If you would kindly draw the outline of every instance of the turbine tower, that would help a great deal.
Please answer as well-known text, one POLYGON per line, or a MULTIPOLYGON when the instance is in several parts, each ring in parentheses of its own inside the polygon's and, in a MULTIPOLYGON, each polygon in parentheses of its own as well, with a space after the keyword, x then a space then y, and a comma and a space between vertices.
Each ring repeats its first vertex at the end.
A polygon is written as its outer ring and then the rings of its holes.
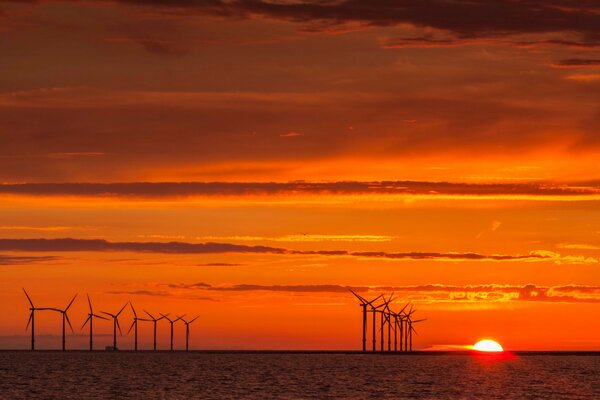
POLYGON ((110 316, 113 320, 113 350, 118 350, 117 343, 117 327, 121 336, 122 334, 118 318, 121 313, 125 308, 127 306, 127 302, 120 310, 118 313, 114 314, 102 311, 103 314, 110 316))
POLYGON ((370 301, 367 300, 349 288, 349 290, 360 302, 359 306, 362 307, 362 346, 362 350, 366 352, 367 330, 367 307, 373 307, 373 302, 379 299, 382 295, 377 296, 377 297, 370 301))
POLYGON ((181 319, 181 317, 177 317, 176 319, 172 320, 169 318, 168 317, 169 314, 163 315, 164 314, 159 314, 170 323, 170 351, 173 351, 173 347, 174 327, 174 323, 181 319))
POLYGON ((189 330, 189 325, 195 321, 199 316, 197 316, 191 320, 190 321, 186 321, 183 317, 184 316, 179 316, 181 317, 178 317, 185 325, 186 330, 185 335, 186 342, 185 346, 186 352, 189 351, 189 335, 190 337, 189 330))
POLYGON ((91 301, 88 294, 87 297, 89 308, 89 310, 88 317, 82 326, 81 329, 83 329, 88 322, 89 324, 89 350, 92 351, 93 349, 93 318, 104 319, 102 320, 106 320, 108 319, 104 317, 93 313, 93 310, 91 302, 91 301))

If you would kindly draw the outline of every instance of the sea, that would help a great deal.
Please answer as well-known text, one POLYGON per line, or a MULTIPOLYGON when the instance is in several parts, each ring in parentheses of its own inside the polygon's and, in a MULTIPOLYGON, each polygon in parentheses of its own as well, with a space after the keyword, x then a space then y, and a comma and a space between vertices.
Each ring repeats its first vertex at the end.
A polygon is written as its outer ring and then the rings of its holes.
POLYGON ((352 352, 155 352, 12 351, 0 351, 0 399, 287 399, 600 399, 600 353, 513 353, 491 354, 463 353, 364 354, 352 352))

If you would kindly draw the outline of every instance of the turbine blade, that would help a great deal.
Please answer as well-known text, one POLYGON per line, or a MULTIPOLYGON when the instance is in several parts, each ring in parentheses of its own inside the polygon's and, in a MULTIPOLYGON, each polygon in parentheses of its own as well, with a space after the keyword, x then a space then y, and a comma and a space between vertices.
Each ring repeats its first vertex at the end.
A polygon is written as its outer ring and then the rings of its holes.
POLYGON ((116 315, 118 317, 125 308, 126 308, 127 304, 127 302, 120 310, 116 315))
POLYGON ((26 332, 28 330, 33 318, 33 311, 31 311, 30 314, 27 324, 26 328, 26 332))
POLYGON ((114 318, 116 316, 112 314, 107 312, 102 311, 100 312, 114 318))
POLYGON ((127 333, 128 336, 129 334, 135 325, 136 323, 136 321, 135 318, 129 329, 127 333))
POLYGON ((169 313, 168 313, 165 315, 161 313, 159 313, 161 316, 162 317, 157 320, 159 320, 164 318, 165 319, 169 321, 170 322, 172 322, 170 318, 169 320, 168 316, 171 314, 169 313))
POLYGON ((195 321, 195 320, 199 318, 199 316, 196 316, 196 317, 192 319, 192 320, 187 323, 190 324, 195 321))
POLYGON ((65 318, 72 332, 74 332, 72 325, 66 312, 64 313, 65 317, 65 318))
POLYGON ((370 301, 367 302, 367 304, 372 306, 372 303, 376 301, 382 297, 383 296, 381 293, 380 295, 370 301))
POLYGON ((392 300, 394 298, 395 292, 392 292, 392 293, 388 299, 388 303, 387 301, 388 305, 392 300))
POLYGON ((108 318, 95 314, 90 314, 94 317, 105 320, 108 320, 108 318))
POLYGON ((72 299, 69 303, 67 307, 66 307, 64 311, 66 312, 71 306, 75 300, 75 299, 77 296, 77 294, 75 294, 72 299))
POLYGON ((81 328, 82 329, 84 328, 91 319, 92 318, 92 314, 91 313, 85 321, 81 328))
POLYGON ((403 313, 406 308, 407 308, 410 303, 406 303, 403 308, 402 308, 398 314, 399 314, 403 313))
POLYGON ((428 320, 426 319, 422 319, 418 320, 412 321, 413 324, 416 323, 428 320))
POLYGON ((88 293, 87 295, 87 299, 90 311, 90 313, 94 313, 93 312, 91 301, 88 293))
POLYGON ((137 314, 134 307, 133 306, 130 300, 129 304, 133 313, 135 318, 137 318, 137 314))
POLYGON ((151 315, 148 311, 144 310, 143 310, 152 320, 156 320, 155 319, 152 314, 151 315))
POLYGON ((115 318, 116 324, 120 334, 122 337, 122 333, 118 318, 115 318))
POLYGON ((359 301, 363 304, 368 304, 367 300, 362 297, 363 296, 358 295, 355 291, 350 288, 347 289, 355 296, 355 297, 359 299, 359 301))
POLYGON ((32 301, 30 297, 24 288, 22 288, 22 289, 26 296, 32 308, 35 308, 32 301))

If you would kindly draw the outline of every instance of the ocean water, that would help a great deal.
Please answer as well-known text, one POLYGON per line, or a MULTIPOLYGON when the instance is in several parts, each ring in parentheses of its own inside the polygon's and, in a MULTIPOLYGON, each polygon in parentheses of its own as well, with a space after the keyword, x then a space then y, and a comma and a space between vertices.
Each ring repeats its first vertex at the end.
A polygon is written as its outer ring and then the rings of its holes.
POLYGON ((486 399, 600 399, 600 355, 524 355, 502 356, 447 355, 305 354, 266 353, 99 352, 34 352, 2 351, 0 355, 0 398, 5 399, 486 399))

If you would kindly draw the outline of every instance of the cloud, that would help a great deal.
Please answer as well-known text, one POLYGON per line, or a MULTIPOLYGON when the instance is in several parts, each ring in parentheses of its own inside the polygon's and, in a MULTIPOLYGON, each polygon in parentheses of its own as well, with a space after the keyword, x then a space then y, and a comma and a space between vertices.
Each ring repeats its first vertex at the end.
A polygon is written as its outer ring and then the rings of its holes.
POLYGON ((0 239, 0 250, 42 252, 61 252, 86 251, 109 252, 124 251, 129 252, 179 254, 196 254, 219 253, 274 253, 278 254, 285 253, 286 249, 263 246, 252 246, 224 243, 198 243, 176 242, 111 242, 100 239, 84 239, 63 238, 59 239, 0 239))
POLYGON ((574 81, 585 82, 595 82, 600 81, 600 74, 574 74, 566 77, 566 79, 574 81))
POLYGON ((42 183, 0 184, 0 194, 36 196, 65 196, 139 198, 171 198, 201 196, 309 195, 400 195, 501 196, 584 196, 600 194, 600 183, 588 183, 584 186, 547 183, 529 183, 485 184, 409 181, 374 181, 370 182, 346 181, 324 183, 298 181, 296 182, 171 182, 95 183, 42 183))
POLYGON ((217 262, 213 262, 215 263, 210 263, 196 264, 196 266, 213 267, 234 267, 243 266, 246 264, 236 263, 231 263, 217 262))
POLYGON ((252 0, 119 0, 124 4, 185 9, 213 15, 235 18, 257 16, 294 21, 303 23, 312 22, 338 24, 354 22, 375 26, 389 26, 406 24, 449 31, 463 37, 486 36, 528 32, 577 32, 583 35, 596 36, 600 25, 600 7, 597 2, 590 0, 574 3, 566 0, 457 0, 453 1, 441 0, 412 1, 408 0, 372 0, 368 2, 357 0, 324 1, 320 0, 286 1, 252 0))
POLYGON ((578 244, 562 243, 557 245, 558 248, 564 249, 585 250, 600 250, 600 246, 587 244, 578 244))
MULTIPOLYGON (((433 302, 461 301, 482 302, 509 302, 518 301, 525 302, 580 303, 600 303, 600 287, 571 285, 561 286, 540 286, 532 284, 520 285, 500 285, 496 284, 482 285, 451 285, 433 284, 410 286, 350 286, 331 284, 305 285, 276 285, 242 284, 214 286, 204 282, 190 284, 173 284, 161 285, 171 289, 187 291, 192 290, 226 292, 254 292, 313 293, 328 293, 348 295, 350 287, 353 291, 369 294, 373 297, 383 292, 388 293, 394 292, 399 303, 406 301, 433 302)), ((171 295, 176 295, 174 291, 171 295)))
POLYGON ((536 260, 549 259, 554 258, 550 255, 544 254, 540 254, 533 252, 527 255, 486 255, 474 253, 448 253, 426 252, 391 253, 383 252, 351 252, 350 255, 354 256, 376 258, 399 259, 426 260, 470 260, 501 261, 536 260))
POLYGON ((551 65, 557 68, 600 68, 600 59, 590 59, 574 58, 567 59, 559 60, 551 65))
POLYGON ((60 257, 50 256, 14 256, 0 255, 0 265, 19 265, 36 263, 43 262, 54 261, 60 259, 60 257))
POLYGON ((295 137, 302 136, 302 134, 297 132, 292 131, 288 131, 288 132, 280 134, 279 136, 282 137, 295 137))
POLYGON ((557 253, 541 250, 531 252, 525 255, 507 255, 495 254, 489 255, 474 253, 402 252, 395 253, 370 251, 354 252, 346 250, 298 250, 266 246, 253 246, 237 244, 208 242, 204 243, 174 242, 111 242, 100 239, 84 239, 62 238, 60 239, 0 239, 0 250, 9 251, 42 252, 76 252, 80 251, 97 252, 129 252, 175 254, 208 254, 231 253, 263 254, 338 256, 365 258, 378 258, 392 260, 474 261, 549 261, 561 264, 589 264, 598 263, 597 259, 591 257, 573 256, 562 256, 557 253))

